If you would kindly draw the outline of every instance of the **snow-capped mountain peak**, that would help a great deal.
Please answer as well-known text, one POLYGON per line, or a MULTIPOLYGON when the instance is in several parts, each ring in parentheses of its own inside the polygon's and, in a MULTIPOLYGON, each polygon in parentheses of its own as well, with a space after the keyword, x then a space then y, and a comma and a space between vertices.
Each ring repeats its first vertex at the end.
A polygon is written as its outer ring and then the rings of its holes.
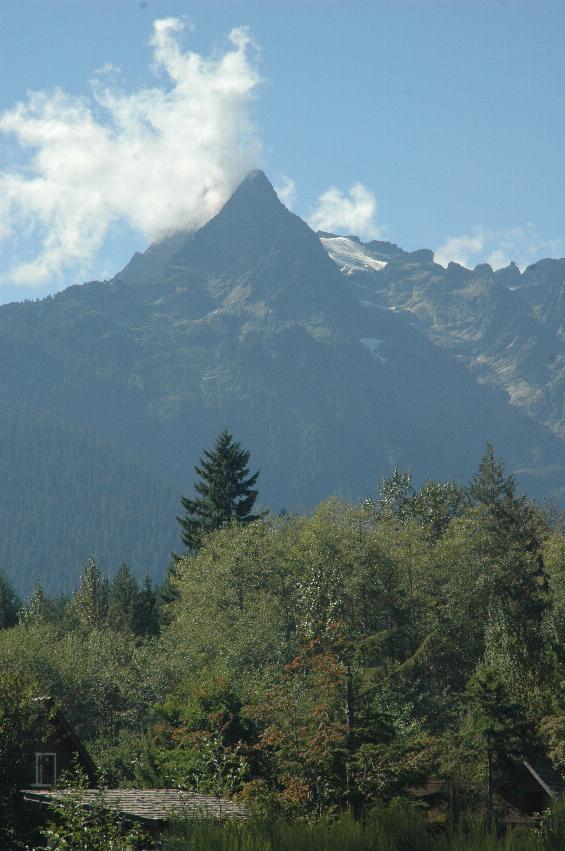
POLYGON ((356 271, 381 270, 387 265, 386 261, 379 260, 375 258, 369 253, 364 245, 349 237, 337 236, 320 237, 320 241, 330 257, 340 268, 343 273, 350 274, 356 271))

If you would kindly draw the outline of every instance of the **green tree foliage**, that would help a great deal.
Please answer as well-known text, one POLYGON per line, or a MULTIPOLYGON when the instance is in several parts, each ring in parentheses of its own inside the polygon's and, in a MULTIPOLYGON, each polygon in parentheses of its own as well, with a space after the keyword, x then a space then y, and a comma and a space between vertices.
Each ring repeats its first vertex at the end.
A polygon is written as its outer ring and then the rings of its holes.
POLYGON ((469 681, 465 691, 460 724, 452 741, 456 743, 452 750, 446 749, 454 761, 449 770, 452 777, 466 795, 472 792, 485 802, 487 821, 491 823, 494 812, 494 797, 496 789, 501 789, 513 765, 536 751, 536 737, 535 726, 527 717, 524 706, 513 700, 499 672, 482 664, 469 681))
POLYGON ((124 632, 136 632, 137 609, 139 593, 138 583, 127 565, 121 564, 110 585, 110 600, 108 608, 108 622, 111 628, 124 632))
POLYGON ((120 813, 108 806, 105 787, 99 788, 95 797, 86 803, 87 779, 84 773, 76 766, 76 776, 63 783, 58 800, 50 805, 53 821, 42 832, 50 847, 72 851, 109 851, 134 851, 139 848, 144 838, 144 832, 136 826, 128 825, 120 813))
POLYGON ((413 505, 415 494, 412 482, 412 474, 408 471, 401 471, 396 465, 390 477, 381 479, 379 485, 376 509, 378 513, 397 520, 402 523, 410 513, 413 505))
POLYGON ((178 577, 177 566, 179 561, 179 557, 172 553, 165 572, 164 580, 156 587, 156 594, 159 613, 159 620, 161 624, 168 622, 169 612, 171 603, 178 599, 178 594, 177 581, 178 577))
POLYGON ((385 680, 412 655, 409 599, 404 578, 403 553, 395 551, 381 526, 368 522, 365 510, 331 500, 319 507, 312 518, 274 517, 260 523, 219 530, 208 538, 196 557, 178 563, 178 601, 174 605, 175 616, 165 637, 176 665, 200 678, 206 669, 222 667, 237 677, 241 703, 254 721, 253 735, 242 742, 266 772, 278 777, 277 794, 284 805, 324 808, 342 803, 355 792, 345 790, 358 749, 372 739, 379 720, 373 706, 385 680), (306 777, 306 752, 310 766, 306 777))
POLYGON ((544 620, 551 607, 542 549, 543 540, 549 532, 540 510, 526 498, 516 495, 516 482, 512 476, 505 477, 502 464, 495 459, 492 446, 490 444, 469 487, 469 495, 478 507, 481 531, 481 554, 489 566, 493 579, 491 591, 490 608, 503 609, 506 623, 517 649, 522 648, 523 663, 540 664, 544 639, 543 632, 544 620))
POLYGON ((370 498, 365 502, 366 508, 378 518, 402 524, 410 519, 425 527, 432 540, 438 540, 448 527, 450 522, 454 517, 462 515, 467 504, 467 490, 453 482, 442 482, 426 481, 417 492, 414 488, 411 473, 395 467, 390 477, 381 479, 376 501, 370 498))
POLYGON ((157 635, 160 627, 159 606, 157 593, 154 589, 150 578, 146 576, 140 588, 135 577, 127 565, 120 565, 110 585, 109 591, 108 622, 110 627, 119 632, 128 633, 142 636, 157 635))
POLYGON ((249 709, 262 727, 257 747, 264 751, 278 780, 280 799, 286 808, 302 810, 313 807, 318 815, 344 798, 349 729, 347 714, 344 710, 344 699, 347 673, 337 654, 317 646, 317 642, 310 642, 301 654, 285 665, 264 700, 249 709))
POLYGON ((159 711, 158 739, 159 759, 169 785, 197 788, 206 793, 230 795, 237 791, 248 776, 249 749, 242 742, 253 736, 250 721, 243 718, 241 697, 236 686, 227 675, 200 671, 197 676, 186 676, 168 695, 159 711))
MULTIPOLYGON (((61 424, 61 416, 39 416, 35 410, 23 409, 14 401, 14 406, 4 405, 0 414, 0 463, 5 488, 0 498, 0 514, 5 532, 0 539, 0 561, 20 596, 29 597, 39 577, 46 593, 53 597, 61 592, 70 593, 78 584, 83 565, 92 551, 106 571, 125 558, 136 567, 138 578, 155 569, 156 553, 165 557, 175 545, 178 532, 174 517, 178 499, 178 487, 146 466, 131 451, 131 431, 123 436, 129 448, 126 452, 114 443, 93 437, 91 429, 61 424)), ((60 397, 62 378, 58 367, 57 388, 51 398, 60 397)), ((95 409, 86 419, 97 419, 102 404, 98 398, 95 409)), ((105 406, 109 412, 113 405, 108 401, 105 406)))
POLYGON ((150 577, 146 576, 136 597, 134 627, 136 634, 144 636, 156 636, 160 630, 160 616, 158 595, 152 584, 150 577))
MULTIPOLYGON (((564 767, 565 696, 564 539, 539 507, 521 495, 489 448, 469 488, 431 481, 415 489, 409 476, 396 471, 377 504, 347 505, 334 498, 321 504, 310 516, 264 516, 256 522, 226 522, 204 533, 198 549, 175 561, 167 581, 167 603, 147 579, 142 585, 122 566, 109 587, 95 563, 88 563, 81 586, 71 600, 49 601, 38 588, 15 626, 0 630, 0 671, 25 671, 40 694, 50 694, 61 707, 113 785, 181 785, 208 793, 235 794, 267 811, 311 817, 382 806, 440 771, 471 805, 493 810, 515 760, 533 751, 564 767)), ((22 747, 31 747, 27 732, 22 730, 22 747)))
POLYGON ((25 606, 20 613, 20 622, 28 624, 37 624, 52 620, 56 617, 56 608, 52 600, 49 599, 45 593, 41 583, 37 583, 30 597, 25 606))
POLYGON ((81 578, 80 586, 73 600, 74 606, 81 624, 88 629, 102 628, 107 624, 109 601, 109 588, 107 582, 94 558, 90 556, 81 578))
POLYGON ((412 506, 412 516, 425 527, 432 541, 438 541, 448 528, 452 519, 463 515, 467 502, 465 488, 453 482, 440 482, 426 481, 415 495, 412 506))
POLYGON ((4 667, 0 669, 0 847, 7 849, 21 848, 33 821, 25 811, 19 790, 28 786, 32 779, 32 773, 34 747, 47 730, 49 720, 40 710, 39 704, 34 699, 36 691, 32 684, 17 670, 4 667))
POLYGON ((543 539, 549 530, 542 514, 536 506, 524 496, 518 496, 516 482, 513 476, 504 476, 504 464, 495 458, 492 444, 488 444, 476 474, 472 478, 468 488, 468 494, 471 501, 476 506, 481 515, 484 545, 491 554, 506 553, 512 545, 518 545, 532 554, 538 554, 543 539))
POLYGON ((501 513, 503 506, 511 506, 515 498, 516 484, 514 476, 504 477, 504 465, 495 458, 493 445, 489 443, 481 460, 477 471, 472 477, 469 487, 469 495, 472 500, 480 505, 487 506, 501 513))
POLYGON ((506 705, 517 704, 525 724, 550 712, 552 697, 542 684, 557 673, 544 660, 551 648, 545 623, 552 602, 545 576, 539 577, 538 552, 514 516, 532 519, 532 530, 542 529, 537 508, 519 496, 496 468, 495 501, 483 504, 452 483, 428 483, 415 492, 408 478, 397 473, 394 494, 376 510, 346 506, 333 499, 320 506, 311 518, 278 517, 244 527, 222 529, 209 536, 195 557, 177 562, 176 600, 171 607, 173 617, 164 639, 177 668, 197 679, 218 668, 237 679, 241 704, 255 721, 241 741, 281 801, 326 809, 344 802, 385 797, 426 776, 443 747, 443 735, 456 728, 470 698, 467 685, 480 664, 495 672, 505 690, 506 705), (327 748, 307 777, 305 754, 313 754, 309 730, 318 728, 327 748), (501 499, 516 535, 510 535, 505 522, 499 537, 491 515, 501 499), (332 660, 332 689, 325 694, 319 673, 332 660), (315 722, 317 707, 321 707, 321 721, 315 722))
POLYGON ((143 638, 106 629, 85 630, 79 622, 67 621, 62 624, 50 623, 17 626, 2 633, 6 640, 0 642, 0 670, 24 671, 36 684, 39 695, 49 695, 63 711, 77 733, 99 763, 107 769, 114 782, 138 783, 152 777, 150 785, 160 785, 147 752, 147 741, 153 718, 152 708, 161 701, 166 682, 170 683, 172 676, 166 656, 161 655, 154 639, 143 638))
POLYGON ((211 451, 205 450, 204 454, 195 470, 200 479, 195 485, 195 490, 198 495, 193 499, 182 497, 181 502, 186 514, 177 518, 181 528, 181 537, 183 543, 189 552, 196 552, 201 547, 204 534, 234 522, 248 523, 259 518, 252 512, 258 493, 254 487, 258 477, 258 472, 250 476, 248 465, 250 453, 242 448, 225 429, 217 438, 211 451))
POLYGON ((8 628, 13 626, 17 623, 20 603, 12 585, 4 572, 0 569, 0 629, 8 628))

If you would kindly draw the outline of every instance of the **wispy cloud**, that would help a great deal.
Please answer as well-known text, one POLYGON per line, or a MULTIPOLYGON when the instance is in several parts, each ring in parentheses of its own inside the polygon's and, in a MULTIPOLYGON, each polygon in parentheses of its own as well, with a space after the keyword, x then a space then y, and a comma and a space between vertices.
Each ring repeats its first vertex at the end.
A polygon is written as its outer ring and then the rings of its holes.
POLYGON ((449 238, 435 251, 435 261, 445 267, 452 261, 471 269, 479 263, 489 263, 495 270, 507 266, 512 260, 522 269, 544 256, 554 256, 564 250, 562 240, 550 240, 542 238, 533 224, 529 224, 523 227, 494 231, 479 227, 473 228, 469 233, 449 238))
POLYGON ((0 133, 11 134, 25 154, 26 161, 0 171, 0 248, 9 249, 12 264, 7 276, 15 285, 32 286, 57 278, 66 269, 86 269, 114 223, 123 221, 150 240, 170 231, 200 227, 215 214, 245 174, 261 162, 261 144, 252 122, 250 105, 260 83, 257 51, 247 28, 233 29, 225 53, 210 59, 183 49, 180 40, 185 24, 175 17, 154 21, 152 40, 154 70, 165 82, 129 93, 123 92, 116 69, 107 65, 91 82, 91 97, 73 97, 61 89, 29 93, 26 100, 0 115, 0 133), (40 248, 31 259, 23 260, 31 245, 40 248))
POLYGON ((358 182, 351 186, 348 196, 335 186, 330 188, 320 195, 316 206, 310 213, 307 219, 313 229, 355 235, 367 240, 379 238, 383 233, 383 229, 376 224, 377 204, 374 194, 362 184, 358 182))

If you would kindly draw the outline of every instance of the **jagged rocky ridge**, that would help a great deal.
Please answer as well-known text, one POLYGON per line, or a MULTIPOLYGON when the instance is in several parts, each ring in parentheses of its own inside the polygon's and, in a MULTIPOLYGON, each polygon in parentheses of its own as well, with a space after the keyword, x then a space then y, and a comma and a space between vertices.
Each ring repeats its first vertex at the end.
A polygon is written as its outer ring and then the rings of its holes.
MULTIPOLYGON (((251 452, 253 464, 261 469, 260 496, 274 510, 308 507, 334 492, 347 499, 364 499, 394 464, 412 469, 415 478, 468 479, 489 439, 532 494, 565 497, 565 443, 546 424, 512 404, 503 388, 477 380, 476 367, 467 356, 469 339, 477 336, 470 317, 488 303, 488 316, 476 320, 488 340, 492 308, 484 271, 444 270, 434 264, 431 251, 407 253, 387 243, 355 244, 373 260, 343 273, 328 253, 333 236, 319 236, 281 204, 263 172, 253 172, 214 219, 195 233, 174 235, 138 255, 113 280, 73 287, 39 302, 0 307, 0 400, 3 410, 30 423, 26 430, 6 426, 0 448, 0 468, 10 471, 11 493, 0 506, 3 534, 0 544, 0 561, 26 591, 33 576, 42 575, 51 589, 72 586, 88 553, 99 554, 109 570, 125 559, 138 571, 159 576, 178 541, 173 514, 180 494, 191 492, 194 462, 226 424, 251 452), (453 307, 453 282, 470 276, 479 295, 462 299, 466 309, 453 307), (41 457, 42 441, 52 461, 36 478, 32 459, 41 457), (84 482, 84 500, 68 494, 69 482, 84 482), (446 340, 446 327, 460 329, 461 342, 446 340), (65 550, 65 529, 72 530, 73 546, 65 550), (418 295, 428 287, 436 300, 418 295)), ((501 316, 513 292, 494 275, 501 316)), ((532 322, 541 322, 532 303, 532 322)))
POLYGON ((522 273, 514 263, 495 272, 487 263, 470 270, 452 262, 446 269, 434 263, 432 252, 403 252, 395 246, 373 242, 364 245, 355 237, 345 238, 330 234, 320 234, 324 246, 346 275, 355 274, 353 282, 360 298, 367 307, 378 304, 400 313, 413 322, 433 342, 456 356, 479 382, 486 383, 506 391, 511 403, 523 409, 539 422, 550 427, 560 438, 565 438, 565 260, 544 259, 530 266, 522 273), (389 261, 378 269, 363 260, 363 256, 378 263, 385 259, 389 261), (353 249, 350 254, 354 261, 348 258, 348 245, 353 249))

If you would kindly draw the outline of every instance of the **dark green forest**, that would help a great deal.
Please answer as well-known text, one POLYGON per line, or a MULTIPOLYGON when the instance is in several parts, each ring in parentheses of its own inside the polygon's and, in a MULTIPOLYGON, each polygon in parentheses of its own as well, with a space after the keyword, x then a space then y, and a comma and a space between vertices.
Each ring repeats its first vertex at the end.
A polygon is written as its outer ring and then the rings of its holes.
POLYGON ((163 571, 154 554, 170 551, 176 543, 177 534, 174 516, 179 497, 172 484, 113 445, 53 419, 23 409, 0 413, 0 442, 2 446, 2 478, 4 485, 0 498, 0 514, 4 531, 0 548, 3 568, 9 575, 19 593, 29 594, 40 579, 46 591, 53 594, 72 591, 76 586, 85 562, 92 553, 104 568, 116 569, 113 560, 116 553, 127 554, 139 579, 147 572, 153 575, 163 571))
MULTIPOLYGON (((307 516, 288 514, 259 516, 234 517, 205 532, 189 554, 172 559, 162 585, 137 579, 136 565, 121 565, 109 582, 93 558, 84 565, 81 583, 73 595, 52 597, 39 584, 29 598, 19 602, 4 575, 0 582, 0 764, 13 766, 0 772, 0 818, 3 848, 26 842, 26 823, 16 794, 35 729, 29 717, 31 697, 50 695, 76 729, 109 786, 181 787, 240 799, 256 816, 280 825, 279 844, 252 844, 250 825, 226 829, 220 846, 202 838, 200 848, 459 848, 556 848, 537 830, 511 846, 507 839, 449 839, 449 832, 473 815, 488 834, 502 808, 506 778, 520 759, 544 759, 565 773, 565 531, 559 510, 522 496, 489 446, 469 484, 429 481, 415 489, 410 474, 398 470, 380 483, 373 497, 355 505, 331 497, 307 516), (414 805, 407 790, 439 777, 446 781, 450 798, 440 815, 414 805)), ((249 473, 246 452, 238 461, 242 482, 249 473)), ((176 837, 170 848, 197 847, 176 837)))

